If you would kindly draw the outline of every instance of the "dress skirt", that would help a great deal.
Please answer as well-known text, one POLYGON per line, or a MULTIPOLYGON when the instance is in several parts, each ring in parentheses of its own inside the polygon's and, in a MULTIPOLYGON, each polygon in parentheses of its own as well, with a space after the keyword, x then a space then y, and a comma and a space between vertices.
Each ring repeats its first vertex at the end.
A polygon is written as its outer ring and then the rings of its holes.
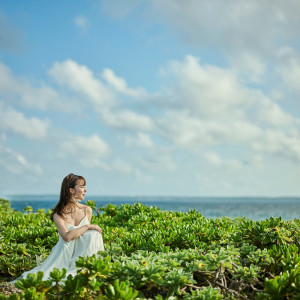
MULTIPOLYGON (((100 251, 104 251, 104 248, 102 236, 97 230, 88 230, 79 237, 68 242, 65 242, 59 234, 59 242, 52 248, 51 252, 45 261, 39 266, 29 271, 23 273, 20 277, 10 283, 14 283, 19 279, 26 278, 29 273, 36 273, 42 270, 43 274, 43 280, 48 280, 54 267, 60 269, 65 268, 67 271, 66 277, 69 275, 75 276, 77 272, 76 266, 76 262, 79 257, 91 256, 98 253, 100 251)), ((86 215, 82 220, 77 226, 66 223, 69 231, 90 224, 86 215)))

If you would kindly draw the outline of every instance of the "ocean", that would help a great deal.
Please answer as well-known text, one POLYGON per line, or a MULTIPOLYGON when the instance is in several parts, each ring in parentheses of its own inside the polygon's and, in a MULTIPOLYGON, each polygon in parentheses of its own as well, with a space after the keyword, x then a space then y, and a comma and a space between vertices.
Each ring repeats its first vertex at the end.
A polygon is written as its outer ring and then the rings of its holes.
MULTIPOLYGON (((193 210, 197 211, 204 216, 208 218, 229 217, 233 218, 240 217, 245 217, 254 220, 261 220, 273 217, 281 217, 286 220, 300 218, 300 197, 186 197, 146 196, 87 196, 85 200, 94 200, 99 207, 110 203, 119 206, 125 203, 133 204, 139 202, 148 206, 155 206, 163 210, 187 212, 189 210, 193 210)), ((21 211, 28 205, 32 206, 34 211, 40 208, 49 209, 53 208, 59 199, 59 195, 10 195, 2 198, 9 200, 13 209, 21 211)))

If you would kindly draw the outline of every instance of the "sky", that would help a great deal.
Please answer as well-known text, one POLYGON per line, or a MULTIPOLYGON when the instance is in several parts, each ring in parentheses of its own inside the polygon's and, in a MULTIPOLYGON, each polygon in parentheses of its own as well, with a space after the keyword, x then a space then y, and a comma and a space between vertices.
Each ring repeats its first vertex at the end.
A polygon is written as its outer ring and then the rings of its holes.
POLYGON ((143 0, 116 0, 38 1, 0 0, 0 196, 15 194, 58 194, 62 180, 69 173, 83 175, 87 181, 87 195, 172 196, 300 196, 300 2, 296 0, 249 1, 239 0, 143 0))

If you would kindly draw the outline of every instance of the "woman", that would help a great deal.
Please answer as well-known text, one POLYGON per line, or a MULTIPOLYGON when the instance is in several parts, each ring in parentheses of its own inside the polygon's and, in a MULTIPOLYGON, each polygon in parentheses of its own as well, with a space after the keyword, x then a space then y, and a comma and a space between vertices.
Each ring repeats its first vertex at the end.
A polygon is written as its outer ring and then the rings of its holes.
POLYGON ((59 241, 53 248, 47 259, 39 266, 30 271, 23 273, 19 278, 12 282, 13 283, 18 280, 25 277, 30 273, 37 273, 39 270, 44 272, 43 280, 47 280, 53 268, 63 269, 62 268, 68 269, 67 270, 66 278, 69 274, 76 276, 76 261, 79 256, 90 256, 97 253, 99 251, 104 251, 101 228, 97 225, 90 224, 92 213, 92 209, 89 207, 78 202, 84 199, 86 191, 86 180, 81 176, 75 175, 71 173, 63 179, 61 188, 60 199, 52 213, 51 218, 55 223, 57 227, 59 235, 59 241))

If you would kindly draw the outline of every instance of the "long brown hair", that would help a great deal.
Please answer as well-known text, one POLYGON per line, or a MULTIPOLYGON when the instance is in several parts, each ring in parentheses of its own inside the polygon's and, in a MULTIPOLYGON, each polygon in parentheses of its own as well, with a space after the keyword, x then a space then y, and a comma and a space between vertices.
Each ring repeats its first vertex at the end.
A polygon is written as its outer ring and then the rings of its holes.
POLYGON ((51 219, 53 220, 53 215, 56 213, 63 218, 64 218, 63 213, 69 213, 65 211, 65 207, 71 202, 72 195, 70 191, 70 188, 74 188, 76 185, 78 180, 82 180, 84 181, 84 185, 86 185, 86 181, 84 177, 71 173, 65 177, 62 182, 60 196, 59 202, 57 204, 54 209, 52 209, 51 219))

